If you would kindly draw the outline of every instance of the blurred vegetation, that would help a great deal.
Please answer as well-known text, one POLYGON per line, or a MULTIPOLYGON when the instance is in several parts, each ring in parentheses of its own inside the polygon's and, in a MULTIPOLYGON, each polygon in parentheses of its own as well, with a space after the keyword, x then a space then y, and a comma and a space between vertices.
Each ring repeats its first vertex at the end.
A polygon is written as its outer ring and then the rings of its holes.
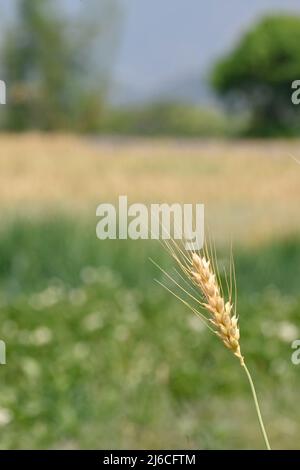
POLYGON ((299 78, 300 70, 300 16, 275 15, 264 18, 243 37, 233 51, 217 63, 212 75, 212 83, 215 89, 237 110, 245 109, 249 110, 251 115, 247 132, 251 135, 273 136, 278 135, 300 135, 300 108, 292 103, 291 99, 292 91, 291 86, 293 81, 299 78))
POLYGON ((159 102, 153 104, 121 109, 113 109, 103 114, 102 122, 100 131, 104 133, 124 135, 171 136, 200 137, 238 135, 245 124, 244 120, 234 118, 227 115, 220 110, 213 109, 173 102, 159 102))
POLYGON ((2 78, 8 83, 9 103, 2 116, 4 129, 22 131, 28 129, 55 130, 97 131, 99 126, 106 90, 110 62, 113 55, 114 41, 115 2, 103 0, 100 2, 90 1, 88 10, 83 5, 72 18, 64 12, 63 5, 55 1, 45 0, 17 0, 15 19, 6 32, 0 56, 2 78), (97 46, 97 61, 100 65, 93 64, 95 53, 95 42, 97 46))
MULTIPOLYGON (((153 281, 154 277, 161 279, 161 274, 148 260, 149 255, 166 268, 172 266, 170 258, 157 242, 99 241, 94 236, 94 221, 61 216, 35 220, 24 217, 2 224, 0 234, 0 312, 1 338, 7 343, 7 366, 0 366, 1 387, 0 406, 1 448, 206 448, 261 448, 263 444, 247 382, 237 362, 214 336, 185 307, 153 281)), ((242 347, 255 378, 271 442, 275 448, 299 448, 298 433, 300 414, 297 404, 300 383, 299 368, 291 363, 291 341, 299 336, 299 314, 300 240, 295 238, 247 250, 235 250, 237 269, 242 347)))

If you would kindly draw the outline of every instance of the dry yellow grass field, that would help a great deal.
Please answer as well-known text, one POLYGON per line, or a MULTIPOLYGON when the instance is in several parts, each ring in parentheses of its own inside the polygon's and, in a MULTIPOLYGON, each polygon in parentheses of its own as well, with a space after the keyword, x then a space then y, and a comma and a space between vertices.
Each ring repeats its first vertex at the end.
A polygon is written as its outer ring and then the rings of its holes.
POLYGON ((0 203, 2 211, 43 210, 47 208, 83 211, 94 218, 96 205, 104 201, 114 202, 120 194, 127 194, 130 202, 201 202, 205 204, 207 221, 217 237, 231 237, 246 241, 254 241, 298 231, 300 227, 299 209, 300 193, 300 165, 296 160, 300 155, 300 141, 238 142, 192 141, 131 139, 127 140, 82 138, 65 135, 46 135, 33 133, 22 135, 1 135, 0 140, 0 203))

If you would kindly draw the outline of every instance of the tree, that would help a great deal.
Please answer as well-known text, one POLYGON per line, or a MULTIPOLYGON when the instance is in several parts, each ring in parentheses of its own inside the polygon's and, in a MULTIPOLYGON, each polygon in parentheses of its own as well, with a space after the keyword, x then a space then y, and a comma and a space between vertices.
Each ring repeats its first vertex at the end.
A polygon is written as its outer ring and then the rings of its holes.
MULTIPOLYGON (((9 90, 9 103, 5 111, 6 118, 5 123, 6 128, 15 130, 34 129, 52 130, 57 129, 67 129, 92 131, 98 129, 101 115, 105 90, 105 79, 90 61, 93 56, 93 43, 102 31, 104 15, 94 9, 93 22, 80 11, 80 23, 76 24, 74 20, 68 21, 62 7, 62 2, 58 3, 53 0, 18 0, 16 23, 8 31, 1 53, 1 68, 9 90)), ((102 1, 97 4, 105 7, 107 2, 102 1)))
POLYGON ((215 65, 212 76, 212 83, 217 91, 230 105, 241 106, 248 109, 251 115, 249 132, 258 135, 273 135, 277 133, 291 134, 300 133, 300 108, 294 105, 291 100, 292 90, 292 82, 300 77, 300 16, 275 15, 267 17, 245 35, 233 51, 226 57, 215 65))

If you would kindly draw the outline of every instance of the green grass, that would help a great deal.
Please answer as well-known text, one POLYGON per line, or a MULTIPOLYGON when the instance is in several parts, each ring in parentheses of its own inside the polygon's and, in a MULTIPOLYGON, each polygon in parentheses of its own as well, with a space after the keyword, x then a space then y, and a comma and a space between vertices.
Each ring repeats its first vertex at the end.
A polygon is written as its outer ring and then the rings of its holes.
MULTIPOLYGON (((186 308, 154 282, 153 278, 162 276, 147 258, 152 257, 164 266, 170 266, 170 260, 158 243, 117 241, 101 242, 95 237, 95 222, 62 217, 41 220, 26 218, 4 222, 0 231, 0 336, 7 344, 7 364, 0 367, 0 448, 7 448, 141 448, 264 448, 247 382, 237 362, 186 308)), ((267 429, 274 448, 299 448, 298 438, 300 413, 297 400, 300 383, 299 368, 291 363, 291 340, 300 337, 299 329, 300 293, 300 240, 291 239, 260 247, 255 250, 238 249, 235 254, 237 268, 242 349, 255 378, 267 429)))

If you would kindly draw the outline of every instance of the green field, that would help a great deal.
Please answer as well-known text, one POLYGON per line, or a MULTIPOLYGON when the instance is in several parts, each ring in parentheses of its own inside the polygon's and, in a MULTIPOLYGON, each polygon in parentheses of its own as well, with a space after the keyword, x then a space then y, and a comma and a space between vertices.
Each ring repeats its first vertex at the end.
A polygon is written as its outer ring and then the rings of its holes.
MULTIPOLYGON (((157 242, 101 242, 94 237, 94 221, 61 216, 43 220, 21 219, 7 223, 0 233, 1 338, 7 343, 7 365, 1 367, 0 419, 2 448, 129 448, 250 448, 263 446, 247 382, 237 362, 203 326, 200 321, 152 280, 161 276, 147 258, 152 256, 164 266, 170 266, 170 260, 157 242)), ((297 400, 300 383, 299 368, 291 363, 291 341, 298 337, 300 298, 299 290, 300 268, 300 239, 294 238, 250 251, 241 249, 236 252, 242 349, 255 376, 267 427, 273 446, 279 448, 297 448, 300 413, 297 400)))
POLYGON ((238 309, 240 320, 242 351, 254 376, 271 444, 275 448, 299 448, 299 432, 300 412, 297 400, 300 383, 300 367, 291 363, 292 341, 300 337, 299 318, 300 307, 299 164, 287 155, 298 155, 299 141, 258 142, 144 141, 88 141, 69 136, 47 136, 31 134, 22 136, 2 136, 0 140, 0 339, 6 342, 8 364, 0 366, 0 448, 199 448, 203 449, 264 448, 247 380, 237 361, 189 310, 153 280, 163 276, 148 259, 153 258, 166 269, 172 269, 172 260, 157 241, 97 241, 95 209, 98 203, 115 201, 119 194, 128 194, 130 202, 204 202, 211 233, 216 240, 220 263, 227 262, 233 237, 238 284, 238 309))

